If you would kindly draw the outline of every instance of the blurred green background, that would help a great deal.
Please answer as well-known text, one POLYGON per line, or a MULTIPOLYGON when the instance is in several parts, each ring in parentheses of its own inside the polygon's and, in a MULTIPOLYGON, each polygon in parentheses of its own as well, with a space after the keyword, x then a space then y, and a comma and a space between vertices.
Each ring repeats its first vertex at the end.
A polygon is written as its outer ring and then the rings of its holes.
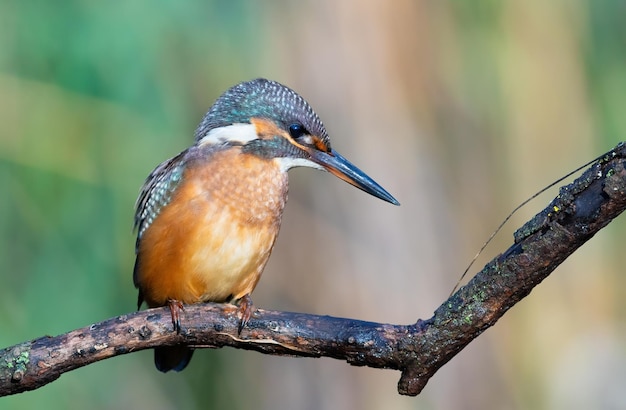
MULTIPOLYGON (((327 125, 335 147, 400 199, 400 209, 378 201, 328 175, 308 170, 292 170, 290 200, 274 254, 253 297, 257 306, 407 324, 429 316, 444 299, 477 249, 513 207, 548 183, 626 138, 626 3, 617 1, 377 1, 373 0, 317 1, 22 1, 0 0, 0 347, 49 334, 57 334, 135 309, 136 294, 131 277, 134 258, 133 205, 142 181, 157 164, 188 146, 201 116, 222 91, 240 81, 262 76, 284 82, 306 97, 327 125)), ((623 247, 626 224, 622 216, 581 249, 502 320, 441 369, 418 398, 399 397, 396 392, 397 372, 351 367, 336 360, 279 358, 229 349, 198 351, 188 370, 179 374, 159 374, 153 367, 151 352, 140 352, 97 363, 69 373, 44 388, 0 400, 0 409, 218 408, 299 409, 451 409, 574 409, 626 407, 626 340, 623 247)), ((489 248, 472 271, 509 246, 512 230, 550 201, 549 193, 525 208, 489 248)))

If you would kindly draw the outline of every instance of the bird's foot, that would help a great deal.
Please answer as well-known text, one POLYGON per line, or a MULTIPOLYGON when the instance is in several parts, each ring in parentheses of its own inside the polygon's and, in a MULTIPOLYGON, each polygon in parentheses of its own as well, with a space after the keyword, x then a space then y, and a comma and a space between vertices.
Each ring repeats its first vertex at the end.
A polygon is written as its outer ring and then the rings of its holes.
POLYGON ((168 305, 170 309, 172 322, 174 329, 178 335, 181 331, 180 318, 180 312, 184 311, 184 306, 182 302, 174 299, 168 300, 168 305))
POLYGON ((240 334, 252 316, 256 309, 253 304, 253 302, 249 294, 246 294, 240 299, 239 304, 239 313, 241 317, 240 323, 238 327, 238 334, 240 334))

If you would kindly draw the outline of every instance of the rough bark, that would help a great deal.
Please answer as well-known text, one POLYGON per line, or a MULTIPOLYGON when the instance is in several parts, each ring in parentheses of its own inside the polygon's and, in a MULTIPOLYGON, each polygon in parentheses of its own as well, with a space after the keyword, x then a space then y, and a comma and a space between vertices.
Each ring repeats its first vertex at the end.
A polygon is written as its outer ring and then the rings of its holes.
POLYGON ((542 211, 515 233, 515 242, 508 250, 491 261, 466 285, 441 304, 431 318, 408 325, 396 325, 295 313, 258 310, 242 332, 238 334, 239 318, 231 305, 210 304, 187 306, 181 317, 182 330, 179 335, 173 331, 169 308, 158 308, 120 316, 54 337, 47 336, 0 350, 0 396, 36 389, 58 378, 61 374, 103 359, 157 346, 183 344, 201 348, 235 347, 269 354, 305 357, 329 357, 344 360, 353 365, 401 370, 398 389, 401 394, 418 395, 436 371, 522 299, 572 253, 626 208, 626 146, 622 143, 589 168, 572 184, 562 187, 558 196, 542 211))

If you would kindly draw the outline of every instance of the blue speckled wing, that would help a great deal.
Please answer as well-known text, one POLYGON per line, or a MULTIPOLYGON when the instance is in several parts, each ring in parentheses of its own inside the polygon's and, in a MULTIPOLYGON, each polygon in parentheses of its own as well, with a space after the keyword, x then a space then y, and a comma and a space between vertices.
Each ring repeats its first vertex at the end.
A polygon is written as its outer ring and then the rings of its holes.
POLYGON ((164 206, 170 202, 173 194, 179 185, 184 171, 185 165, 184 157, 185 151, 172 158, 162 163, 153 170, 146 180, 142 188, 136 203, 136 209, 134 221, 134 227, 137 231, 136 253, 142 236, 158 215, 164 206))

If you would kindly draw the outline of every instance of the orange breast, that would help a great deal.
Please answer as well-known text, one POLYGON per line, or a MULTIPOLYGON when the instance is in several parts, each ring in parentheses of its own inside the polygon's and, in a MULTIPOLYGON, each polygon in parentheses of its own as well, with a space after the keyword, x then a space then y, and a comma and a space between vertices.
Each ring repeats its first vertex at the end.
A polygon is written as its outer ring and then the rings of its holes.
POLYGON ((287 185, 287 175, 279 169, 276 162, 241 153, 238 148, 215 153, 210 162, 191 163, 184 173, 182 181, 168 205, 164 207, 154 221, 143 234, 138 249, 139 266, 137 281, 149 307, 162 306, 170 299, 180 300, 184 303, 196 303, 206 301, 224 302, 230 299, 238 299, 252 292, 269 257, 279 229, 282 212, 286 199, 287 185))

